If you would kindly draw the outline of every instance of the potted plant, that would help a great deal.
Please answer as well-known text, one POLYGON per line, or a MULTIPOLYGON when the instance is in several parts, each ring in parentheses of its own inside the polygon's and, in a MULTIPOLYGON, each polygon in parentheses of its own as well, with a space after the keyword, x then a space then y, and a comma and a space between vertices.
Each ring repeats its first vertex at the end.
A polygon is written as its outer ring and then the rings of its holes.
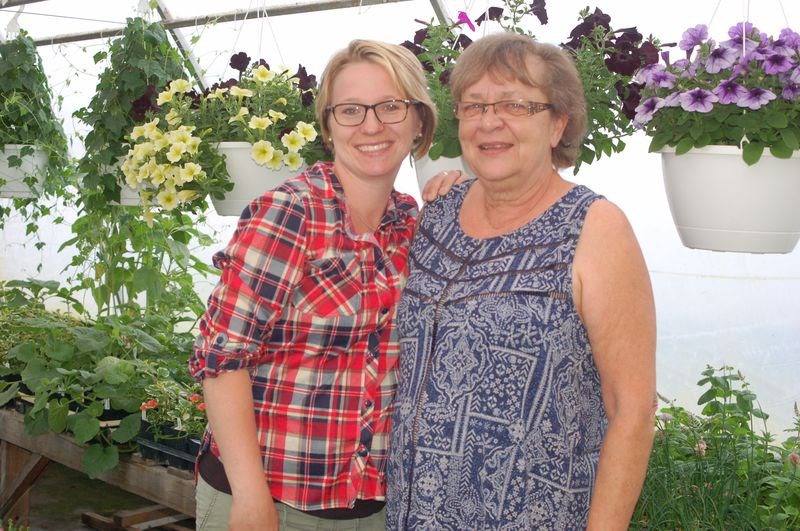
MULTIPOLYGON (((645 40, 635 27, 615 31, 610 25, 610 16, 597 9, 592 12, 587 8, 579 13, 579 23, 571 30, 568 41, 562 45, 573 57, 585 88, 588 114, 588 133, 574 168, 576 174, 582 163, 589 164, 603 156, 622 151, 625 146, 624 138, 636 131, 631 121, 639 101, 638 85, 632 79, 638 67, 658 60, 658 48, 652 38, 645 40)), ((506 0, 503 7, 490 7, 473 22, 465 12, 460 12, 458 20, 452 24, 429 24, 416 32, 413 41, 407 41, 402 44, 418 56, 426 70, 429 90, 439 112, 437 129, 427 158, 434 160, 445 158, 445 165, 431 164, 423 158, 416 165, 421 188, 427 179, 441 169, 456 168, 469 172, 457 158, 462 154, 458 140, 458 122, 455 117, 449 87, 449 76, 461 52, 473 42, 464 32, 465 26, 475 31, 475 27, 494 20, 501 30, 534 36, 527 28, 529 19, 536 18, 542 25, 548 22, 545 6, 536 2, 531 4, 518 0, 506 0)))
POLYGON ((707 26, 699 25, 687 30, 678 45, 687 55, 673 62, 665 52, 663 62, 643 67, 636 78, 643 83, 641 104, 636 109, 635 124, 651 137, 650 152, 661 151, 667 195, 674 220, 684 245, 693 248, 747 252, 791 252, 800 237, 800 210, 796 207, 800 193, 800 101, 800 35, 787 27, 777 38, 761 32, 750 23, 738 23, 728 30, 729 39, 718 42, 709 38, 707 26))
POLYGON ((51 205, 41 200, 42 194, 64 197, 70 171, 66 140, 61 122, 55 115, 52 105, 52 93, 34 42, 25 31, 20 31, 16 38, 0 42, 0 78, 3 82, 0 86, 0 197, 14 198, 12 206, 0 206, 0 227, 4 225, 4 220, 12 211, 12 207, 22 213, 28 222, 28 231, 36 231, 36 219, 50 212, 51 205))
POLYGON ((150 123, 131 132, 133 146, 123 164, 127 183, 138 190, 145 201, 154 197, 159 207, 168 209, 182 202, 192 202, 210 195, 219 215, 238 215, 251 200, 326 155, 315 125, 313 105, 316 84, 314 76, 309 76, 301 65, 295 74, 283 68, 272 69, 264 60, 250 63, 250 57, 240 51, 231 58, 230 66, 239 72, 238 78, 218 83, 199 95, 186 79, 173 80, 166 89, 158 94, 159 109, 150 123), (169 199, 169 205, 159 200, 158 196, 169 199))

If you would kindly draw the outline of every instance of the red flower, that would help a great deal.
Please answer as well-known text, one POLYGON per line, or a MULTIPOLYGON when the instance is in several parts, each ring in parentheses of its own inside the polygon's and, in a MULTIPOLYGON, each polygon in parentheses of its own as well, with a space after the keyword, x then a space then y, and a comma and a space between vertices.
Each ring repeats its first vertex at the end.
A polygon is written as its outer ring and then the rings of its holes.
POLYGON ((206 406, 204 402, 202 402, 197 405, 197 409, 201 411, 205 411, 206 410, 206 406))
POLYGON ((194 393, 188 396, 188 400, 193 403, 196 403, 201 401, 202 400, 202 396, 198 393, 194 393))
POLYGON ((156 399, 151 399, 141 404, 139 408, 142 411, 155 408, 158 407, 158 403, 156 399))

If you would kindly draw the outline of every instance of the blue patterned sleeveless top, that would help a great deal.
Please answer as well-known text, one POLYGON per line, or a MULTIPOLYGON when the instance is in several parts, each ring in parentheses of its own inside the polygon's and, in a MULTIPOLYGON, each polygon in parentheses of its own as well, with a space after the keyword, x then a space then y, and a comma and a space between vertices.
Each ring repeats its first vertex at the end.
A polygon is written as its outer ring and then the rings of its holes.
POLYGON ((465 183, 427 207, 412 245, 410 276, 399 303, 397 320, 401 344, 399 384, 394 413, 388 470, 387 528, 393 530, 584 529, 607 419, 601 398, 600 383, 585 328, 572 301, 572 265, 577 242, 589 207, 599 196, 584 186, 575 186, 539 217, 509 234, 481 240, 468 237, 461 229, 457 218, 470 183, 465 183))

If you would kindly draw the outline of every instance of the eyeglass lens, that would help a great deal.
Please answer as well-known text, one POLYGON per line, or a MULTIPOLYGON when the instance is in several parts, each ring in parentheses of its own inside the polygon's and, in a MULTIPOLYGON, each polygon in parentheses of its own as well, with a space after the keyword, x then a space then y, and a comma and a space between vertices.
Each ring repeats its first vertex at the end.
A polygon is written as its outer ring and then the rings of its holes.
POLYGON ((390 124, 402 122, 406 118, 409 106, 412 102, 405 100, 388 100, 370 105, 351 103, 340 104, 330 107, 337 123, 344 126, 356 126, 361 124, 365 121, 368 110, 372 109, 379 121, 384 124, 390 124))

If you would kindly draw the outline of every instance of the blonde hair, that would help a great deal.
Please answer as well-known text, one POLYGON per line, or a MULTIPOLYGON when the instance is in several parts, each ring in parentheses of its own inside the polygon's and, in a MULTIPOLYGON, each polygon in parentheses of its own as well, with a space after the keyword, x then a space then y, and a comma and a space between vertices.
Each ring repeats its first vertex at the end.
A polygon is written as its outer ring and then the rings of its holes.
POLYGON ((552 151, 552 162, 558 169, 573 166, 579 155, 587 127, 587 115, 585 95, 581 79, 573 61, 567 52, 553 45, 536 41, 526 36, 507 32, 503 32, 479 38, 460 55, 449 80, 454 102, 458 102, 466 89, 481 79, 485 73, 504 80, 514 80, 543 91, 556 116, 567 116, 567 124, 559 143, 552 151), (543 65, 545 74, 542 79, 535 79, 531 71, 532 60, 538 60, 543 65))
POLYGON ((331 104, 330 100, 333 82, 344 67, 352 63, 363 62, 373 63, 383 67, 405 98, 417 101, 421 104, 412 106, 418 113, 422 125, 421 136, 415 139, 412 153, 417 160, 426 154, 431 145, 437 121, 436 108, 428 93, 427 84, 422 66, 414 55, 408 50, 400 46, 372 40, 353 40, 346 48, 336 53, 328 63, 323 74, 315 105, 315 113, 326 145, 330 150, 330 129, 328 123, 330 113, 326 110, 331 104))

